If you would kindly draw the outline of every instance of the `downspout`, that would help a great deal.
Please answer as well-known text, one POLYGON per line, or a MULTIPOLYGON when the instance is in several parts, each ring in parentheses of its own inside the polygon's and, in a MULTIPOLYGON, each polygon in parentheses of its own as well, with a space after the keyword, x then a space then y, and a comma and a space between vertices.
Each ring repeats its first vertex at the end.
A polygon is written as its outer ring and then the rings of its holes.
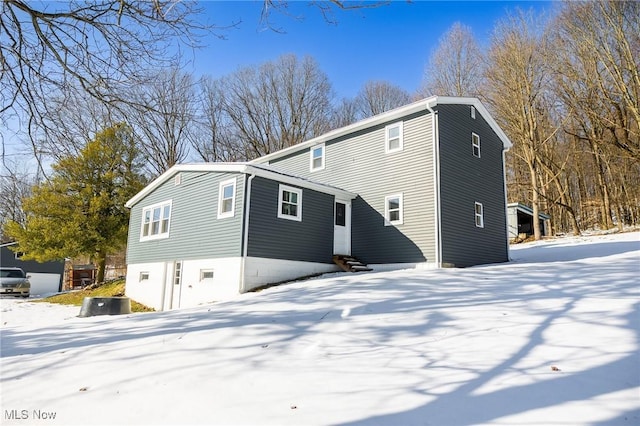
POLYGON ((437 269, 442 267, 442 252, 441 229, 441 214, 440 207, 441 203, 440 196, 439 148, 439 139, 438 116, 437 111, 434 111, 429 104, 426 105, 427 109, 432 115, 432 124, 433 128, 432 135, 432 142, 434 149, 434 190, 435 198, 434 202, 435 222, 435 236, 436 240, 435 249, 435 261, 437 269))
POLYGON ((511 261, 510 253, 509 234, 509 222, 508 209, 507 205, 508 205, 507 189, 506 166, 506 153, 510 148, 503 148, 502 152, 503 168, 503 176, 504 194, 504 198, 506 229, 506 237, 507 259, 509 261, 511 261))
POLYGON ((240 271, 240 284, 239 289, 240 293, 245 293, 245 263, 248 252, 249 219, 250 214, 251 196, 251 183, 256 174, 251 174, 247 180, 245 191, 245 195, 244 199, 245 203, 244 213, 243 236, 240 271))

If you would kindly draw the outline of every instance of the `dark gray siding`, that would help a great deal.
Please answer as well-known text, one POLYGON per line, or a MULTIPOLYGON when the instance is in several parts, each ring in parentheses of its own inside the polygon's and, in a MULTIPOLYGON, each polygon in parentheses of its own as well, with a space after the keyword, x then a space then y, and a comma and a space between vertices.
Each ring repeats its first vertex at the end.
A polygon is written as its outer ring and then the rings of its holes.
POLYGON ((486 263, 504 262, 508 260, 507 247, 507 232, 503 169, 502 142, 477 111, 475 120, 471 118, 469 105, 441 105, 437 106, 439 127, 442 251, 442 263, 462 267, 486 263), (474 202, 482 203, 484 210, 484 228, 475 227, 474 202), (473 156, 471 136, 472 131, 480 136, 481 158, 473 156))
POLYGON ((175 185, 172 177, 132 207, 131 212, 127 252, 127 263, 137 263, 190 259, 232 257, 241 256, 243 201, 245 175, 239 174, 204 172, 181 172, 181 184, 175 185), (151 205, 172 200, 169 238, 149 241, 140 241, 141 217, 143 208, 151 205), (236 177, 235 215, 231 218, 217 219, 219 182, 236 177))
POLYGON ((332 263, 333 245, 333 218, 334 196, 307 189, 302 189, 302 221, 296 221, 278 218, 278 199, 279 183, 264 178, 256 177, 251 182, 249 221, 248 256, 326 263, 332 263))
POLYGON ((396 120, 336 139, 325 143, 325 170, 310 172, 309 149, 304 150, 270 162, 271 166, 318 182, 327 183, 358 194, 352 205, 352 253, 367 263, 399 263, 435 261, 434 163, 433 150, 432 116, 425 111, 403 118, 404 149, 400 152, 385 154, 384 126, 401 120, 396 120), (403 192, 404 202, 404 223, 396 227, 384 225, 384 202, 385 196, 403 192))
POLYGON ((59 284, 59 290, 62 290, 62 283, 64 272, 64 261, 58 261, 38 262, 34 260, 28 260, 16 259, 16 253, 10 250, 8 246, 0 247, 0 265, 7 267, 18 267, 22 269, 27 273, 41 273, 58 274, 60 275, 59 284))

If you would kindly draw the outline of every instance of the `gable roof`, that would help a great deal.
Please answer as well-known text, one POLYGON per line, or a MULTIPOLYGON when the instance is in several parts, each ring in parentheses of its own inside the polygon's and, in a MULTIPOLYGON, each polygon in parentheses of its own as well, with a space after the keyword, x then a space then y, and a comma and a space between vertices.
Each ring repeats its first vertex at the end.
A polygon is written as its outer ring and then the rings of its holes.
POLYGON ((277 181, 349 199, 357 198, 357 194, 347 191, 331 185, 316 182, 289 174, 281 171, 277 171, 265 165, 237 162, 239 163, 203 163, 181 164, 175 165, 169 169, 149 184, 138 193, 125 203, 125 207, 130 208, 178 173, 183 171, 231 173, 235 173, 250 174, 277 181))
POLYGON ((494 131, 503 143, 503 149, 508 150, 512 145, 510 140, 498 125, 481 102, 477 98, 432 96, 412 103, 374 116, 334 130, 309 140, 258 158, 249 162, 250 164, 263 163, 297 152, 342 136, 384 123, 390 121, 396 120, 408 115, 418 112, 426 110, 432 111, 432 108, 440 104, 449 104, 474 106, 476 110, 485 120, 494 131))

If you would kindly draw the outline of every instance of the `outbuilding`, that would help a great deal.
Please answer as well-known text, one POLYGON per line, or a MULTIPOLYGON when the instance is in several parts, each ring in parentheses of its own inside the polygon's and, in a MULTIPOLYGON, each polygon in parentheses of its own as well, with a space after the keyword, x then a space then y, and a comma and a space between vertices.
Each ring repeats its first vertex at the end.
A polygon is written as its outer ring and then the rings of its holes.
MULTIPOLYGON (((512 241, 529 237, 534 234, 533 211, 531 207, 518 203, 511 203, 507 205, 508 214, 509 240, 512 241)), ((549 224, 550 216, 541 212, 537 215, 540 222, 541 236, 549 236, 549 224)))
POLYGON ((31 295, 43 295, 56 293, 61 291, 62 287, 64 272, 64 261, 59 261, 39 262, 31 260, 23 260, 19 253, 12 251, 9 247, 18 244, 15 242, 0 244, 0 265, 7 267, 18 267, 24 270, 26 274, 30 276, 31 290, 31 295))

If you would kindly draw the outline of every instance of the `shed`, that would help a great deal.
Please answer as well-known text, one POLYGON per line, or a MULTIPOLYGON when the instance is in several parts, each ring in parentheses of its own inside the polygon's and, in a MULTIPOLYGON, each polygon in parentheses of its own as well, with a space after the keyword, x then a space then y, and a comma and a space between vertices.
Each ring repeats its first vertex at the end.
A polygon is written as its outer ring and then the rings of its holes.
MULTIPOLYGON (((509 240, 511 241, 523 236, 529 237, 534 234, 533 227, 533 210, 531 207, 518 203, 511 203, 507 205, 508 214, 509 240)), ((541 232, 542 236, 549 236, 549 224, 550 216, 539 211, 538 218, 540 222, 541 232)))
POLYGON ((0 245, 0 265, 7 267, 18 267, 24 270, 30 276, 31 290, 31 294, 36 295, 42 295, 60 292, 62 287, 64 272, 64 261, 39 262, 30 260, 22 260, 20 254, 12 251, 9 247, 18 244, 15 242, 11 242, 0 245))

